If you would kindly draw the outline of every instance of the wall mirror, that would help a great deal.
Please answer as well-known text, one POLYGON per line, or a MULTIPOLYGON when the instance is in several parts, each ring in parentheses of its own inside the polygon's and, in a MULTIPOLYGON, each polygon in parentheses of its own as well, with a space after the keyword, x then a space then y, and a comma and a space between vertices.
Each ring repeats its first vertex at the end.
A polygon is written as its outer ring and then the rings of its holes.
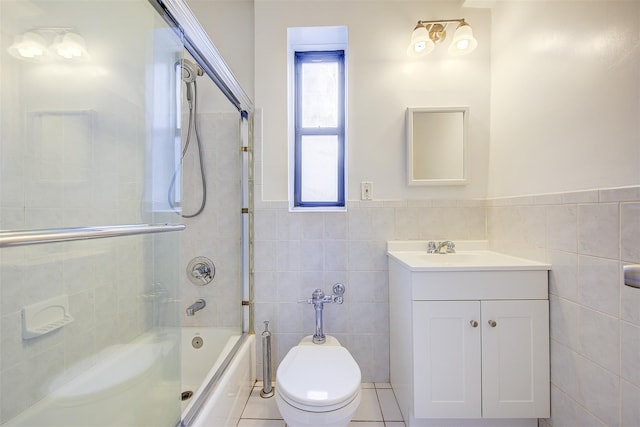
POLYGON ((408 185, 464 185, 468 183, 468 157, 467 135, 468 107, 420 107, 407 109, 406 117, 408 185))

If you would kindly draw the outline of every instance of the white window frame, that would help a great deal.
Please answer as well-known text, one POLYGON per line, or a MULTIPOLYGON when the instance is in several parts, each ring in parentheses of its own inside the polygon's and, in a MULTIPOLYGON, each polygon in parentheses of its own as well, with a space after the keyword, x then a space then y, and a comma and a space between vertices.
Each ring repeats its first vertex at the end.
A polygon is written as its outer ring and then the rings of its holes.
POLYGON ((288 28, 288 51, 287 55, 288 93, 288 179, 289 211, 346 211, 348 198, 348 113, 348 34, 346 26, 328 26, 326 27, 296 27, 288 28), (344 50, 344 56, 344 158, 344 178, 343 182, 344 206, 295 206, 294 190, 295 165, 295 51, 330 51, 332 50, 344 50))

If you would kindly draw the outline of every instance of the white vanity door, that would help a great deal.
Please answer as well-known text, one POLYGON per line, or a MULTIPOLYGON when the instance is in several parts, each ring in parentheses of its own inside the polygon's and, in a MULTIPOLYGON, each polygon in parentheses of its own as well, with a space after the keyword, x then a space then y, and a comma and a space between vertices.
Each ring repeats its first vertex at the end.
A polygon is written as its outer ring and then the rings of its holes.
POLYGON ((514 300, 512 301, 482 301, 482 336, 483 418, 547 418, 549 414, 549 309, 547 300, 514 300))
POLYGON ((414 413, 416 418, 481 418, 481 350, 480 301, 413 301, 413 332, 414 348, 413 352, 414 386, 414 413))

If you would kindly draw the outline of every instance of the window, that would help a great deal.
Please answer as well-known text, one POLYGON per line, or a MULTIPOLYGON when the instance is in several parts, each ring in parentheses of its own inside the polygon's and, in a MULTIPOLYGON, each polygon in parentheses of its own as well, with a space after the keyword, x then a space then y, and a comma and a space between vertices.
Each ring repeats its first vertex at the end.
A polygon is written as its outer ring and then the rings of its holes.
MULTIPOLYGON (((290 205, 293 210, 344 210, 346 197, 346 94, 346 66, 344 45, 338 45, 334 43, 321 43, 317 41, 312 45, 306 44, 290 46, 290 66, 290 85, 292 96, 290 102, 290 205)), ((346 36, 346 27, 323 27, 317 30, 326 35, 328 29, 344 29, 346 36)), ((312 29, 306 28, 306 35, 312 29)))

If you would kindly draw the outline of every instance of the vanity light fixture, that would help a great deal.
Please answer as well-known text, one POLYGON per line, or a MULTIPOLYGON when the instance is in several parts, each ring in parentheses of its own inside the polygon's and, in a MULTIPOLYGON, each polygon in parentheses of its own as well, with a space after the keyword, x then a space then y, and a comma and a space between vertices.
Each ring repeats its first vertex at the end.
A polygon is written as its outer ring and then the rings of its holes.
POLYGON ((472 31, 471 26, 463 19, 439 20, 433 20, 427 21, 423 20, 419 20, 413 31, 410 43, 407 49, 407 54, 412 57, 421 57, 429 53, 435 48, 435 44, 445 40, 447 27, 451 24, 458 24, 453 36, 453 40, 449 48, 449 53, 455 55, 463 55, 472 52, 477 46, 477 41, 474 37, 472 31))
POLYGON ((88 55, 84 39, 70 28, 48 27, 33 29, 15 37, 14 42, 7 50, 15 58, 29 61, 42 62, 47 62, 57 57, 65 59, 82 60, 88 59, 88 55), (45 36, 50 40, 53 38, 52 44, 48 45, 45 36))
POLYGON ((12 45, 8 48, 8 52, 14 57, 19 59, 36 60, 43 60, 47 58, 48 53, 45 39, 41 35, 31 31, 29 31, 21 35, 16 36, 12 45))
POLYGON ((84 56, 86 59, 87 55, 85 40, 78 34, 71 32, 66 32, 66 33, 58 35, 51 46, 51 49, 61 57, 67 59, 78 59, 84 56))

